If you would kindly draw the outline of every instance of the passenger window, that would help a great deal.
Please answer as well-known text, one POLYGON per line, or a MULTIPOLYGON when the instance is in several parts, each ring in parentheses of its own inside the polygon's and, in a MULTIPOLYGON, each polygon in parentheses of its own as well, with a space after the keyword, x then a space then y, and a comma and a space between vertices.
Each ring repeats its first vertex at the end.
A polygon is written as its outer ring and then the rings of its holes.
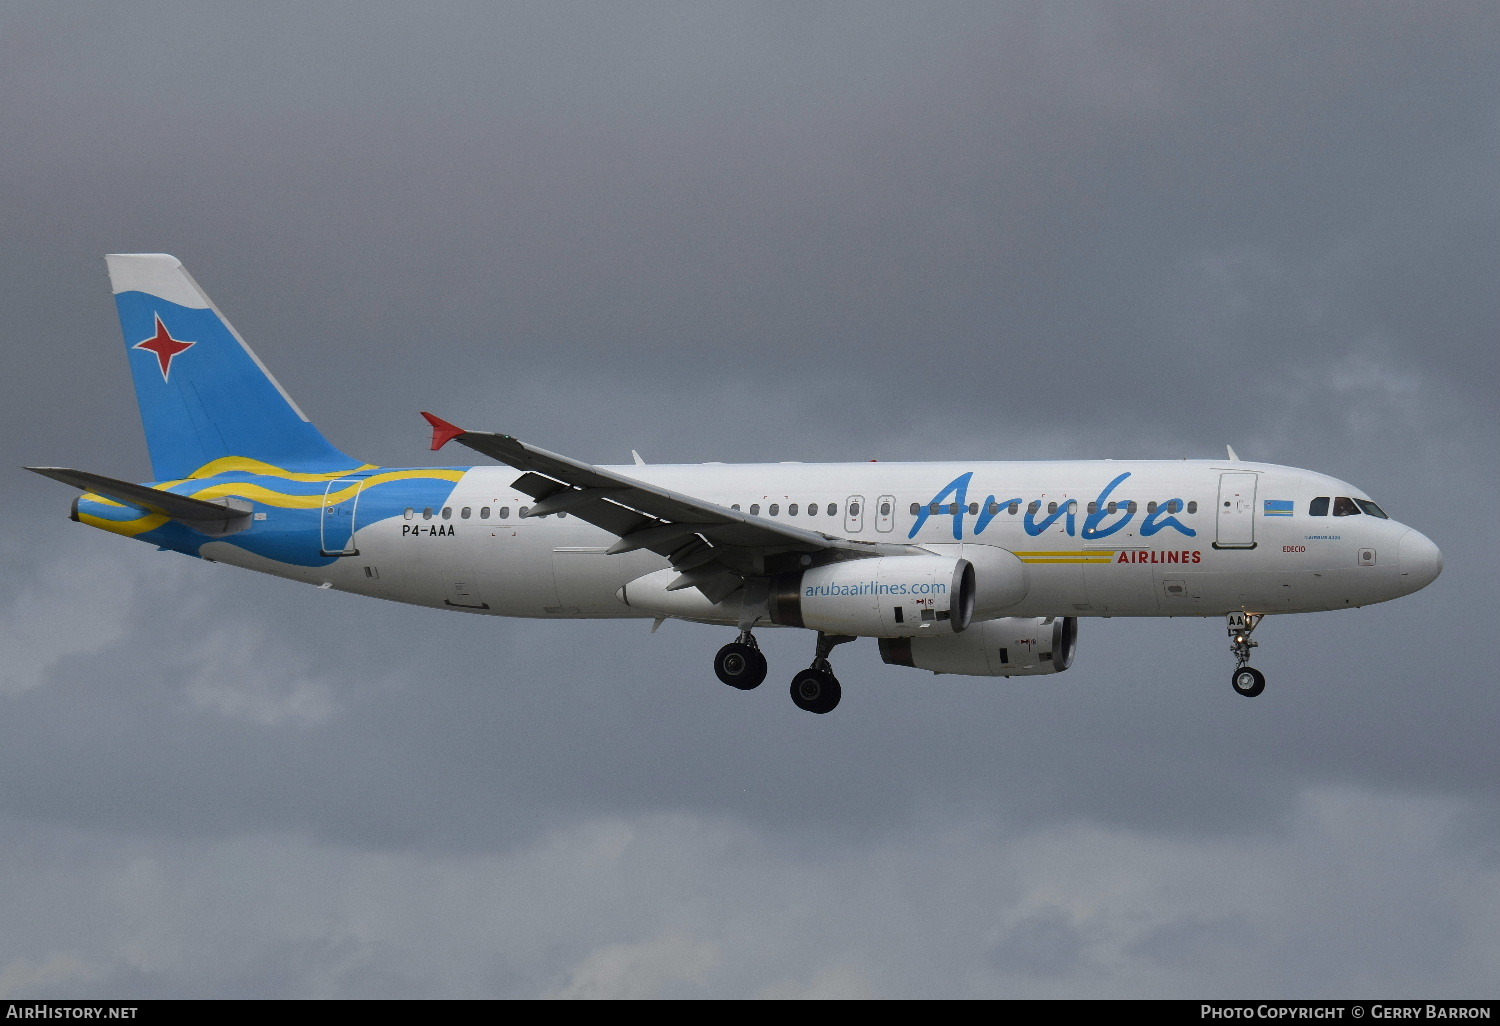
POLYGON ((523 518, 527 515, 529 508, 528 506, 523 506, 519 508, 518 515, 523 518))
POLYGON ((1340 496, 1334 498, 1333 505, 1333 515, 1337 517, 1344 516, 1358 515, 1360 512, 1359 507, 1355 504, 1353 500, 1347 497, 1340 496))
POLYGON ((1383 519, 1390 519, 1379 506, 1370 500, 1358 499, 1354 500, 1365 513, 1383 519))
POLYGON ((969 515, 977 515, 979 507, 978 502, 971 502, 968 508, 969 515))
POLYGON ((1033 500, 1028 507, 1028 512, 1033 516, 1041 510, 1041 504, 1040 500, 1033 500))
MULTIPOLYGON (((788 516, 796 516, 798 512, 798 504, 794 503, 788 504, 788 516)), ((773 512, 774 514, 774 507, 773 512)))
POLYGON ((460 514, 461 519, 470 519, 472 511, 470 507, 462 507, 460 514))
POLYGON ((1001 507, 998 503, 992 501, 987 504, 986 511, 991 516, 997 515, 1000 511, 1001 507))
POLYGON ((407 508, 404 512, 404 519, 411 520, 415 517, 415 508, 407 508))
POLYGON ((930 514, 937 514, 941 512, 941 508, 939 503, 933 502, 935 503, 931 503, 929 510, 930 514))
POLYGON ((819 505, 816 503, 809 503, 807 509, 807 516, 814 516, 818 515, 819 509, 819 505))
MULTIPOLYGON (((880 505, 880 516, 885 517, 891 515, 891 504, 887 502, 880 505)), ((858 515, 858 511, 856 507, 855 515, 858 515)))
POLYGON ((1153 500, 1148 502, 1147 507, 1148 515, 1153 514, 1157 511, 1158 505, 1156 501, 1153 500))
POLYGON ((510 514, 509 506, 501 506, 498 511, 498 517, 501 519, 508 519, 510 514))
POLYGON ((1127 512, 1132 515, 1138 512, 1138 503, 1134 500, 1129 500, 1126 505, 1127 512))
POLYGON ((491 511, 489 506, 485 506, 480 508, 479 515, 480 519, 489 519, 491 511))
MULTIPOLYGON (((827 515, 832 516, 837 515, 837 505, 834 503, 829 503, 827 507, 827 515)), ((857 515, 857 510, 858 504, 853 504, 854 514, 857 515)))
POLYGON ((947 511, 949 514, 956 515, 959 511, 959 505, 956 503, 949 503, 947 507, 947 511))
MULTIPOLYGON (((858 517, 860 514, 860 503, 850 503, 848 513, 852 517, 858 517)), ((889 510, 889 504, 882 504, 882 515, 887 515, 889 510)))
POLYGON ((422 514, 424 520, 429 520, 433 518, 434 512, 432 507, 425 507, 422 514))
POLYGON ((1190 514, 1196 513, 1198 508, 1198 503, 1194 500, 1187 503, 1187 512, 1190 514))
POLYGON ((779 512, 779 504, 774 503, 769 505, 768 510, 768 514, 771 516, 777 516, 779 512))
POLYGON ((1091 500, 1087 505, 1086 509, 1088 514, 1093 515, 1097 513, 1097 501, 1091 500))
POLYGON ((730 508, 734 510, 739 511, 741 508, 740 504, 736 503, 732 504, 730 508))
POLYGON ((920 508, 920 504, 916 503, 912 503, 910 507, 910 513, 913 517, 919 514, 920 508))
POLYGON ((760 505, 757 503, 751 505, 749 510, 750 514, 758 516, 760 512, 760 505))
POLYGON ((1010 503, 1009 514, 1013 516, 1019 514, 1020 505, 1019 501, 1010 503))
POLYGON ((1047 511, 1049 515, 1056 514, 1058 507, 1057 501, 1052 501, 1048 503, 1047 511))

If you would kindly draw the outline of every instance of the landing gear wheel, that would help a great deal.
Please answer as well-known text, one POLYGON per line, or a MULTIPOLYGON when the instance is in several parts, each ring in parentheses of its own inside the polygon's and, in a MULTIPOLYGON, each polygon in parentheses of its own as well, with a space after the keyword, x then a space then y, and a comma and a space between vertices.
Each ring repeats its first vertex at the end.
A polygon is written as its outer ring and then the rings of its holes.
POLYGON ((755 646, 735 641, 725 646, 716 654, 714 662, 715 673, 722 682, 741 690, 750 690, 759 686, 765 679, 768 669, 766 657, 755 646))
POLYGON ((1246 697, 1256 697, 1262 693, 1266 683, 1264 675, 1254 667, 1244 666, 1233 671, 1231 683, 1237 693, 1246 697))
POLYGON ((815 668, 808 668, 798 673, 793 679, 790 690, 793 702, 801 709, 818 714, 825 714, 833 710, 839 703, 841 696, 841 685, 831 672, 815 668))

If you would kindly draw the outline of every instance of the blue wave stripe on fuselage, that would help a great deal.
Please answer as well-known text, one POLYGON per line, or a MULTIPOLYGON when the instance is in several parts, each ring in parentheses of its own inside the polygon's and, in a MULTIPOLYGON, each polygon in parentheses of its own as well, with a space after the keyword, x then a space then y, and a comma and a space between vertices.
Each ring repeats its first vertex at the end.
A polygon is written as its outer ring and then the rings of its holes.
MULTIPOLYGON (((282 477, 235 472, 171 483, 167 491, 202 498, 243 498, 266 518, 254 521, 248 529, 215 540, 174 520, 134 536, 168 549, 198 556, 208 541, 218 541, 284 564, 309 567, 330 565, 339 557, 322 555, 323 498, 332 482, 337 484, 336 492, 351 491, 356 480, 360 484, 354 527, 361 530, 385 520, 402 517, 407 508, 439 507, 447 503, 466 468, 368 468, 320 481, 290 481, 282 477), (267 493, 308 505, 278 506, 267 493)), ((86 512, 101 519, 120 522, 141 518, 141 510, 93 501, 86 512)))

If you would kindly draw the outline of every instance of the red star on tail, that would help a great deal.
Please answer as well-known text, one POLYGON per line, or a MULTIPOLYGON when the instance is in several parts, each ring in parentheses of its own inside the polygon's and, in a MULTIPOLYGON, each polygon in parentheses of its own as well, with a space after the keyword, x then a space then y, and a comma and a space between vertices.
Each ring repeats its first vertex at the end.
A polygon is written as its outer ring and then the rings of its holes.
POLYGON ((168 379, 171 363, 174 358, 198 343, 191 341, 184 341, 173 338, 169 333, 158 315, 155 319, 155 335, 136 344, 131 348, 147 350, 157 356, 165 383, 168 379))

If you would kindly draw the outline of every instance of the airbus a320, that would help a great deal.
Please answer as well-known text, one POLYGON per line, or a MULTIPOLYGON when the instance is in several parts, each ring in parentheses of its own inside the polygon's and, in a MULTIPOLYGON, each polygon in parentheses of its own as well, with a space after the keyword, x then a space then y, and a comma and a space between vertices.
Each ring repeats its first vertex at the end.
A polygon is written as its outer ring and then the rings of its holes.
POLYGON ((827 714, 843 691, 829 660, 835 645, 873 637, 885 663, 940 673, 1000 677, 1058 673, 1072 665, 1081 617, 1223 617, 1235 663, 1231 687, 1244 697, 1260 695, 1266 678, 1249 663, 1262 616, 1358 607, 1411 594, 1437 579, 1443 564, 1438 547, 1348 483, 1312 471, 1238 460, 1076 461, 698 465, 591 466, 503 434, 464 430, 429 412, 433 450, 455 441, 501 465, 389 468, 363 463, 332 446, 294 403, 176 258, 159 253, 106 257, 150 454, 153 480, 142 484, 64 468, 27 468, 81 490, 72 507, 72 520, 169 550, 335 590, 443 609, 513 617, 681 619, 735 631, 713 660, 717 678, 736 689, 756 689, 769 672, 754 632, 773 625, 815 632, 814 658, 790 680, 791 699, 802 710, 827 714))

